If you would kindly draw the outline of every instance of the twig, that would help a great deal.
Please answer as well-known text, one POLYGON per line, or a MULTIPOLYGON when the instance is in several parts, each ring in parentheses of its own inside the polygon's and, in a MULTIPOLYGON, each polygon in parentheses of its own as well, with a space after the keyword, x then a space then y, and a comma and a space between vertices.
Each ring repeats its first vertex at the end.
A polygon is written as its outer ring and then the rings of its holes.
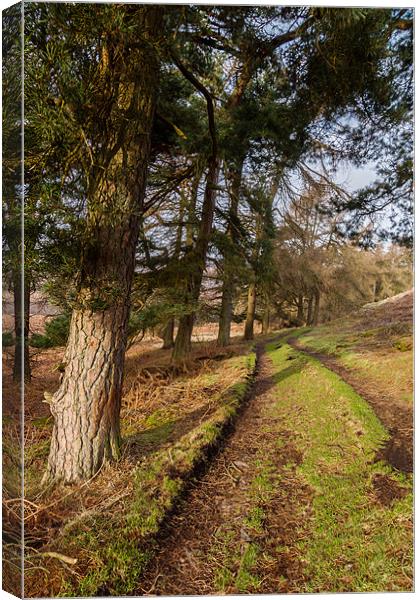
POLYGON ((79 491, 90 483, 98 476, 101 471, 103 467, 104 462, 96 474, 80 486, 69 492, 69 493, 46 506, 42 507, 38 510, 24 518, 24 522, 25 521, 32 518, 39 513, 50 508, 63 501, 70 496, 79 491))
POLYGON ((60 553, 52 551, 47 551, 43 552, 40 552, 33 555, 30 558, 48 557, 55 558, 67 564, 73 565, 77 563, 77 559, 75 558, 70 557, 60 553))

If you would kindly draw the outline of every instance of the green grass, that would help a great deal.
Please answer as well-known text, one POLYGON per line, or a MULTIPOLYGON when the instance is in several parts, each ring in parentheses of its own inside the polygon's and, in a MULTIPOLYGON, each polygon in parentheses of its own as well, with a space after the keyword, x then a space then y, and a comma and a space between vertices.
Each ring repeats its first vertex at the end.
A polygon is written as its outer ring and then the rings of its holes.
POLYGON ((305 540, 298 545, 306 565, 307 583, 304 592, 349 591, 398 591, 410 589, 409 576, 411 571, 412 549, 410 522, 412 507, 411 482, 409 478, 394 472, 387 464, 374 462, 375 453, 387 438, 387 433, 368 404, 337 376, 316 361, 291 350, 287 345, 275 350, 273 344, 269 349, 276 372, 277 392, 279 400, 274 410, 284 418, 284 425, 295 433, 295 442, 304 458, 296 473, 314 490, 312 521, 305 540), (386 507, 375 501, 372 479, 375 474, 385 475, 407 489, 407 496, 386 507), (294 368, 290 368, 289 356, 294 356, 294 368))
POLYGON ((351 370, 360 380, 377 392, 390 397, 396 402, 410 405, 413 401, 413 345, 412 322, 390 323, 380 327, 368 328, 368 321, 363 325, 359 322, 355 330, 355 323, 350 318, 342 322, 322 325, 311 330, 301 329, 295 331, 293 336, 298 338, 301 345, 317 352, 334 356, 340 364, 351 370))

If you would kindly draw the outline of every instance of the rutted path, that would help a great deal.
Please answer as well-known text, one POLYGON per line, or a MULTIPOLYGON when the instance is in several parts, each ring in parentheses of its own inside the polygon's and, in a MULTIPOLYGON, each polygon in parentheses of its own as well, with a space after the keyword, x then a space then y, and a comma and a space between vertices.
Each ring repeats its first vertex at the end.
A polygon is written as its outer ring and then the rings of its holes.
POLYGON ((180 511, 171 521, 161 541, 161 546, 137 589, 137 594, 210 594, 257 590, 261 593, 297 591, 303 577, 299 557, 292 551, 283 554, 270 547, 274 540, 277 548, 288 548, 293 541, 304 535, 304 511, 297 517, 297 503, 310 510, 311 491, 294 477, 294 467, 299 464, 301 458, 293 443, 291 432, 278 430, 282 425, 270 411, 274 399, 275 383, 273 379, 273 367, 262 346, 258 346, 258 372, 250 400, 238 421, 234 432, 203 478, 198 481, 180 511), (253 557, 258 546, 258 554, 267 553, 263 573, 256 573, 253 567, 253 557), (280 448, 275 444, 280 434, 287 442, 280 448), (282 473, 282 486, 276 485, 282 473), (272 529, 276 530, 275 536, 271 536, 272 529), (226 568, 227 559, 231 568, 226 568))
POLYGON ((410 474, 413 470, 413 411, 412 407, 397 404, 380 394, 374 394, 366 389, 363 383, 353 372, 342 365, 332 356, 314 351, 298 344, 296 338, 288 338, 287 343, 300 352, 305 353, 317 359, 326 367, 337 374, 370 404, 379 418, 388 430, 390 434, 390 438, 378 455, 378 459, 383 459, 397 469, 410 474))
POLYGON ((136 595, 201 595, 247 593, 282 593, 362 591, 410 591, 412 587, 411 565, 412 535, 410 481, 374 456, 388 435, 370 407, 357 393, 332 372, 303 354, 295 352, 281 335, 278 343, 271 344, 267 355, 261 345, 258 349, 258 373, 248 402, 236 423, 236 428, 203 477, 197 481, 167 526, 155 548, 155 552, 135 591, 136 595))

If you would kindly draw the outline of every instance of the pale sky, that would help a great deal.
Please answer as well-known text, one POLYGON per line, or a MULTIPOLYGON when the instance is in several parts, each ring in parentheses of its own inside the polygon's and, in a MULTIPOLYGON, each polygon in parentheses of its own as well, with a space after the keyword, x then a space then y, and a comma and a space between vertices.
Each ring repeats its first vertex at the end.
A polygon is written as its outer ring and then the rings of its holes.
POLYGON ((352 166, 342 166, 338 168, 334 178, 337 183, 338 184, 349 192, 354 192, 371 184, 377 177, 374 168, 374 164, 368 165, 361 168, 357 168, 352 166))

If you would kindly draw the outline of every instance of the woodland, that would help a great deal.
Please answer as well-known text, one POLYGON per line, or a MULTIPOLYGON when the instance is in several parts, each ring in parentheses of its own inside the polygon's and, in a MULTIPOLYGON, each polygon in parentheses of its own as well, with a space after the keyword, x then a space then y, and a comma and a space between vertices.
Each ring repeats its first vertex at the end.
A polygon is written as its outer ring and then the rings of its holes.
MULTIPOLYGON (((27 596, 340 591, 406 591, 411 589, 407 548, 391 559, 387 549, 409 541, 411 506, 408 499, 411 439, 403 436, 380 464, 381 472, 362 471, 377 492, 383 486, 392 497, 368 532, 349 494, 342 502, 361 536, 386 523, 390 532, 364 545, 373 555, 356 567, 356 558, 322 564, 326 543, 307 549, 309 569, 319 560, 329 580, 290 559, 300 529, 263 536, 264 530, 279 532, 280 514, 274 491, 283 472, 283 489, 316 512, 318 476, 303 462, 309 451, 290 450, 292 430, 300 441, 310 429, 322 445, 329 420, 345 419, 334 396, 329 409, 319 408, 300 432, 300 420, 290 421, 302 398, 303 415, 317 394, 326 399, 335 386, 354 412, 347 436, 335 430, 326 446, 339 448, 342 467, 365 441, 360 456, 382 447, 390 432, 413 431, 406 403, 410 397, 411 315, 407 292, 412 287, 413 143, 413 9, 262 6, 54 3, 32 2, 24 5, 23 32, 20 4, 3 11, 3 293, 11 295, 12 316, 3 328, 3 424, 5 479, 4 492, 6 583, 9 591, 21 596, 19 550, 27 555, 25 591, 27 596), (212 545, 200 550, 199 584, 189 581, 184 571, 196 549, 179 558, 169 541, 177 537, 167 519, 177 509, 189 514, 180 499, 189 493, 192 477, 220 481, 220 457, 233 452, 233 469, 248 471, 252 446, 261 431, 282 437, 286 452, 281 463, 271 445, 251 470, 257 481, 249 479, 250 497, 236 504, 254 506, 238 534, 242 545, 235 564, 234 533, 223 532, 228 515, 216 527, 212 545), (342 357, 342 367, 328 363, 329 376, 288 339, 297 338, 315 353, 342 357), (24 439, 25 499, 20 506, 21 464, 14 451, 24 439), (368 172, 366 185, 348 186, 341 173, 368 172), (392 395, 391 410, 369 398, 374 387, 392 395), (269 404, 275 391, 297 401, 287 409, 269 404), (294 461, 307 478, 308 486, 288 479, 294 461), (162 523, 168 528, 162 556, 155 550, 162 523), (182 565, 180 578, 163 573, 172 564, 182 565), (122 539, 109 539, 110 518, 122 539), (355 373, 371 389, 358 388, 355 373), (23 548, 19 539, 22 527, 27 537, 23 548), (352 380, 346 379, 343 368, 354 371, 352 380), (220 438, 232 439, 220 452, 220 438), (352 388, 340 388, 339 376, 352 388), (24 433, 18 430, 23 413, 24 433)), ((204 536, 195 508, 195 492, 180 548, 204 536)), ((334 529, 325 522, 313 531, 334 529)))

